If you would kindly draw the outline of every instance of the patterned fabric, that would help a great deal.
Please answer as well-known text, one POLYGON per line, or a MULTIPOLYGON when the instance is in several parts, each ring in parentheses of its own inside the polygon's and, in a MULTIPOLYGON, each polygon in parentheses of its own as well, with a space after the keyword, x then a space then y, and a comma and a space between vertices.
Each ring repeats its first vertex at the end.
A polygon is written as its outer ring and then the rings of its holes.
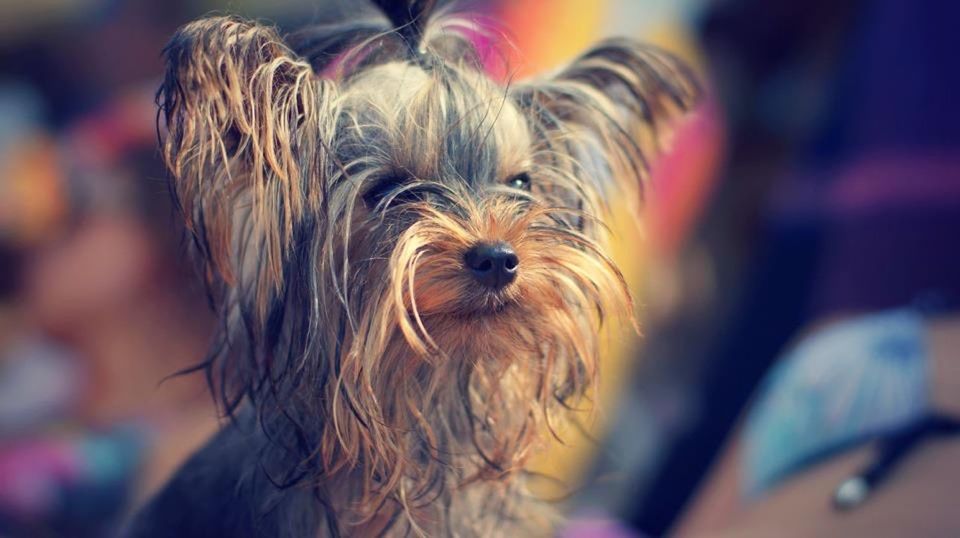
POLYGON ((863 317, 833 325, 802 340, 773 368, 748 416, 744 435, 743 472, 744 496, 754 499, 809 463, 842 449, 915 421, 929 411, 930 375, 924 339, 923 316, 911 310, 898 310, 863 317))
POLYGON ((56 431, 30 437, 0 441, 0 536, 68 535, 73 536, 103 536, 124 510, 148 445, 149 431, 138 425, 121 425, 104 432, 56 431))

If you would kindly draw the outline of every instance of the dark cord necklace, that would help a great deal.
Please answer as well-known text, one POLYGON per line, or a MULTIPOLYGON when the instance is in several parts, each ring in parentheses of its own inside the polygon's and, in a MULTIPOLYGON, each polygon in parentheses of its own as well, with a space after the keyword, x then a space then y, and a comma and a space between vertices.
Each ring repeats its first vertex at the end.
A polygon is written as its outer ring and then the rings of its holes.
POLYGON ((876 442, 877 455, 871 463, 842 482, 834 491, 832 497, 832 504, 835 510, 845 512, 861 506, 877 488, 887 481, 896 469, 923 441, 939 437, 955 435, 960 433, 960 420, 940 414, 932 413, 912 422, 906 426, 879 437, 876 442))

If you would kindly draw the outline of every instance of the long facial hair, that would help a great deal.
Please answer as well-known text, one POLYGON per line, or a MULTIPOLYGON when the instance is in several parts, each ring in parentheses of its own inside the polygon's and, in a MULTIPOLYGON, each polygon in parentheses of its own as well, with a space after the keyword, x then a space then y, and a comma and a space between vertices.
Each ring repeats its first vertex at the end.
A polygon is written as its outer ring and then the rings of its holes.
POLYGON ((279 486, 307 485, 316 489, 334 533, 388 514, 380 530, 404 528, 432 535, 440 529, 486 529, 510 518, 522 489, 515 479, 531 452, 564 412, 577 406, 596 379, 598 334, 607 316, 632 316, 630 297, 620 272, 605 253, 603 221, 611 195, 635 198, 670 119, 689 107, 697 94, 691 75, 663 51, 624 40, 603 42, 552 76, 504 85, 486 78, 470 36, 482 30, 468 20, 426 12, 428 2, 414 2, 411 10, 303 31, 285 41, 271 28, 232 17, 207 18, 182 27, 166 49, 168 73, 159 93, 165 151, 174 190, 205 272, 220 321, 217 341, 202 367, 227 414, 249 401, 272 444, 266 468, 279 486), (497 292, 480 287, 464 268, 464 252, 484 240, 510 243, 521 261, 516 282, 497 292), (456 495, 471 488, 483 508, 458 506, 456 495))

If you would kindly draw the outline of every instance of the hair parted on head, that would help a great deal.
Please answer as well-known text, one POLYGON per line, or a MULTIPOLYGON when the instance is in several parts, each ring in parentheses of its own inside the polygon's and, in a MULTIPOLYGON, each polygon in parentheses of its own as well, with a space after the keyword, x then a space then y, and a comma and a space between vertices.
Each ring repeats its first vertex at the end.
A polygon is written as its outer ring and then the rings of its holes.
POLYGON ((429 18, 433 11, 437 0, 411 0, 407 1, 385 0, 374 0, 375 3, 389 19, 394 29, 404 40, 413 51, 418 51, 429 18))
POLYGON ((181 27, 166 48, 167 73, 158 94, 164 130, 163 148, 174 192, 204 267, 221 323, 216 342, 202 367, 227 414, 249 400, 277 449, 270 458, 288 463, 277 482, 311 484, 322 497, 334 497, 342 528, 385 511, 403 515, 391 523, 429 534, 491 532, 499 520, 524 520, 516 477, 544 429, 588 390, 595 376, 600 327, 608 314, 630 314, 631 302, 623 278, 603 249, 601 221, 612 192, 637 193, 673 118, 693 105, 699 93, 693 76, 678 60, 658 49, 623 39, 605 40, 551 75, 503 85, 486 77, 471 38, 478 26, 469 19, 436 14, 434 0, 375 1, 386 16, 313 27, 284 38, 270 27, 231 16, 206 18, 181 27), (515 284, 497 295, 479 291, 463 270, 463 254, 473 243, 491 240, 510 241, 524 264, 515 284), (476 483, 488 488, 476 506, 462 506, 455 495, 476 483), (342 484, 335 497, 325 492, 331 479, 342 484), (417 54, 431 59, 428 70, 417 54))

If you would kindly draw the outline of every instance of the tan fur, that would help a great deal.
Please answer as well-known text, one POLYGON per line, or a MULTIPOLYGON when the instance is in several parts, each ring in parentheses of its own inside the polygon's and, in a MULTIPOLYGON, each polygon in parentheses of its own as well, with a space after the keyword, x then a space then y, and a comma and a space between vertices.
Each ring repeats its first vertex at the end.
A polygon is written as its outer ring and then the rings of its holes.
POLYGON ((227 411, 250 399, 264 424, 295 432, 307 484, 332 498, 340 529, 486 535, 501 526, 548 524, 532 516, 521 478, 525 462, 554 422, 588 395, 597 373, 598 334, 606 316, 632 316, 632 304, 621 274, 604 252, 603 218, 610 193, 634 199, 669 118, 692 104, 696 86, 678 63, 661 51, 623 41, 608 42, 550 77, 504 87, 486 78, 461 31, 473 25, 455 17, 431 21, 423 36, 421 60, 413 61, 389 33, 359 39, 340 53, 337 65, 321 77, 268 27, 228 17, 204 19, 182 28, 168 49, 169 74, 160 94, 167 132, 163 145, 177 196, 206 268, 222 323, 219 343, 204 366, 227 411), (522 263, 517 280, 499 293, 481 289, 464 268, 463 253, 480 241, 511 243, 522 263), (401 204, 389 198, 372 205, 365 196, 379 180, 402 175, 403 190, 419 194, 401 204), (526 172, 535 184, 531 193, 516 192, 503 182, 526 172))

